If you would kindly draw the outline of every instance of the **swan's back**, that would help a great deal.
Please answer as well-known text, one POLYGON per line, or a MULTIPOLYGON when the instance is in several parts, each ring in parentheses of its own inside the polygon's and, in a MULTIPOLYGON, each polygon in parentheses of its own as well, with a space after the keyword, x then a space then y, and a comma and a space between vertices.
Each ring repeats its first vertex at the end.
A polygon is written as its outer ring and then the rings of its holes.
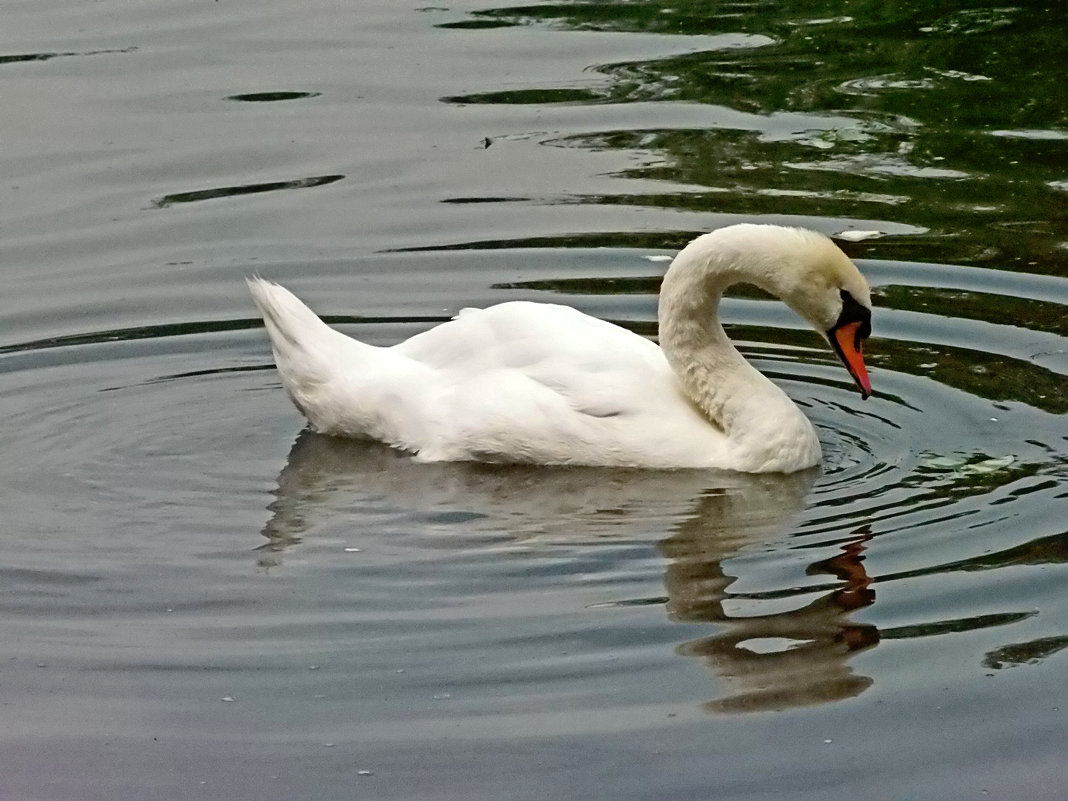
POLYGON ((722 438, 679 393, 673 374, 658 346, 643 337, 565 306, 518 301, 481 309, 465 309, 456 319, 417 336, 390 349, 437 371, 429 386, 429 408, 437 417, 434 434, 418 454, 424 459, 467 459, 566 464, 638 465, 656 458, 666 467, 681 457, 668 443, 677 438, 677 423, 681 419, 718 441, 722 438), (663 452, 654 458, 653 449, 663 452))
POLYGON ((468 375, 489 370, 516 368, 530 369, 544 373, 566 369, 590 374, 622 369, 637 370, 658 369, 663 363, 662 353, 654 343, 617 326, 562 305, 514 301, 483 309, 465 308, 453 320, 396 345, 393 350, 437 369, 448 370, 458 375, 468 375))

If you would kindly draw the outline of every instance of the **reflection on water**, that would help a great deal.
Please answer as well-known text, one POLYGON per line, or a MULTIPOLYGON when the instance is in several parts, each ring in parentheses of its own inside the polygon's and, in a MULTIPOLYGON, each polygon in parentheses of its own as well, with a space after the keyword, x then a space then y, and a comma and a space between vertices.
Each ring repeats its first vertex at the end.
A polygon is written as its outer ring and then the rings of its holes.
POLYGON ((292 91, 273 91, 271 92, 262 92, 239 94, 229 96, 225 99, 244 102, 274 102, 299 99, 306 99, 320 96, 320 92, 292 91))
POLYGON ((1024 664, 1036 664, 1041 660, 1052 656, 1063 649, 1068 648, 1068 635, 1063 636, 1049 637, 1022 643, 1016 643, 1004 646, 988 653, 983 662, 984 666, 997 670, 1018 666, 1024 664))
POLYGON ((132 53, 136 51, 137 47, 118 49, 107 49, 79 52, 46 52, 0 55, 0 65, 28 62, 48 61, 57 58, 132 53))
POLYGON ((849 216, 924 227, 910 237, 853 246, 858 255, 1022 268, 1040 272, 1063 271, 1068 260, 1062 241, 1068 206, 1064 198, 1063 139, 1068 122, 1068 98, 1058 71, 1035 69, 1034 53, 1061 63, 1067 57, 1064 4, 1048 3, 976 8, 965 2, 931 5, 858 0, 844 16, 837 2, 795 2, 681 6, 669 0, 635 2, 560 3, 476 10, 475 19, 587 31, 629 31, 695 37, 697 51, 667 58, 595 65, 608 80, 600 88, 540 87, 444 98, 451 103, 508 104, 701 104, 707 113, 702 126, 609 130, 575 134, 548 140, 558 145, 630 151, 646 164, 625 171, 624 177, 672 182, 683 187, 667 194, 649 191, 590 196, 584 202, 677 208, 713 212, 849 216))
MULTIPOLYGON (((723 605, 730 597, 729 588, 738 578, 723 572, 722 562, 733 554, 730 541, 719 540, 716 528, 724 522, 714 503, 711 516, 704 509, 680 527, 680 531, 660 544, 669 560, 665 580, 668 590, 668 611, 676 621, 720 623, 723 632, 681 644, 679 654, 701 658, 713 673, 729 680, 733 693, 708 702, 705 709, 718 712, 766 711, 836 701, 857 695, 872 685, 871 677, 855 675, 848 661, 859 650, 878 644, 879 634, 876 626, 852 623, 850 613, 875 602, 875 593, 863 566, 863 547, 871 532, 859 530, 838 556, 810 564, 807 575, 831 574, 844 585, 796 609, 760 615, 729 615, 723 605)), ((727 524, 743 524, 726 517, 727 524)))
POLYGON ((699 523, 685 523, 687 530, 703 524, 706 535, 728 543, 720 559, 747 545, 782 532, 783 526, 804 508, 805 496, 816 476, 815 470, 789 475, 758 476, 690 470, 656 471, 633 469, 566 468, 472 463, 420 463, 403 453, 376 443, 324 437, 304 429, 296 439, 278 479, 277 497, 263 535, 281 550, 295 542, 332 494, 345 493, 389 498, 400 509, 447 511, 461 509, 473 515, 471 524, 475 530, 496 531, 502 520, 507 521, 506 535, 520 541, 586 542, 603 538, 647 537, 649 520, 697 514, 699 523))
POLYGON ((164 208, 177 204, 191 203, 214 199, 295 189, 314 188, 330 184, 344 179, 345 175, 324 175, 292 180, 212 188, 165 195, 153 201, 153 207, 164 208))
POLYGON ((679 520, 658 547, 668 560, 664 579, 668 617, 689 624, 713 624, 720 632, 678 645, 680 655, 699 658, 715 676, 726 680, 732 691, 705 705, 709 711, 736 712, 788 708, 838 700, 858 694, 873 683, 870 677, 854 675, 848 662, 853 654, 880 641, 876 627, 852 623, 849 614, 874 602, 875 594, 863 566, 863 549, 871 533, 862 527, 852 534, 837 556, 810 564, 807 575, 832 575, 841 586, 797 608, 766 615, 735 615, 725 610, 735 578, 724 563, 748 548, 780 539, 801 513, 818 470, 789 475, 756 476, 688 471, 671 472, 517 467, 473 464, 424 464, 376 443, 352 443, 303 431, 297 439, 280 474, 271 516, 262 533, 268 541, 256 560, 264 570, 279 566, 287 549, 300 543, 317 519, 371 497, 395 510, 456 520, 460 514, 469 530, 505 534, 511 541, 569 543, 654 537, 656 520, 679 520), (753 650, 758 641, 782 640, 774 650, 753 650), (656 498, 656 513, 651 515, 650 498, 656 498))

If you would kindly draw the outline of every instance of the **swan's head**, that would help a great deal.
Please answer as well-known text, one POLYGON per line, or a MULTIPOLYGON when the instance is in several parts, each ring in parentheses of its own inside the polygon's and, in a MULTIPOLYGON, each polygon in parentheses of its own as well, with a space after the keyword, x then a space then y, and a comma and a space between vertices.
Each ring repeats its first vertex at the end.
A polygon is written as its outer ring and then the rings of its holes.
POLYGON ((779 297, 824 335, 853 378, 865 399, 871 395, 871 387, 862 355, 863 342, 871 334, 871 303, 870 290, 866 280, 851 260, 826 236, 809 230, 770 225, 741 224, 718 230, 709 235, 714 241, 712 261, 729 262, 734 266, 736 279, 753 283, 779 297))
POLYGON ((827 236, 805 229, 779 229, 784 231, 783 238, 795 242, 792 255, 784 259, 783 264, 792 266, 780 272, 782 284, 780 290, 782 299, 825 336, 859 388, 863 399, 867 399, 872 392, 862 353, 863 343, 871 334, 871 298, 868 283, 852 261, 827 236))

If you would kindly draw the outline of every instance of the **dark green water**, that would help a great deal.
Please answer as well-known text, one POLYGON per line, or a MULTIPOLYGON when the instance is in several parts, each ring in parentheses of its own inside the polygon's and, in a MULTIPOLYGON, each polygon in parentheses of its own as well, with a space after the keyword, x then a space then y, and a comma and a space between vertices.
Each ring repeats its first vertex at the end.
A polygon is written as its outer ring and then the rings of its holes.
POLYGON ((194 4, 18 0, 5 6, 0 34, 0 397, 4 546, 0 564, 0 794, 4 799, 837 799, 1063 799, 1066 734, 1068 305, 1068 13, 1061 3, 548 3, 514 7, 224 0, 194 4), (700 231, 747 220, 805 225, 835 236, 871 280, 876 308, 868 356, 876 397, 861 403, 826 345, 782 307, 749 291, 728 299, 723 313, 740 348, 807 411, 824 442, 824 468, 789 478, 419 464, 386 449, 311 436, 283 396, 242 278, 255 272, 287 284, 348 334, 391 344, 469 307, 518 298, 563 302, 654 336, 657 284, 671 254, 700 231))

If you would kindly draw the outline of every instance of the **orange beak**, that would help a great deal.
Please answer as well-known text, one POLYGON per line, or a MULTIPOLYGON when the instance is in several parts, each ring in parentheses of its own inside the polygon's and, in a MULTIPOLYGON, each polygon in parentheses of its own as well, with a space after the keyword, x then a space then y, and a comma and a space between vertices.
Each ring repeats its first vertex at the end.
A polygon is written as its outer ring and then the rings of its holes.
POLYGON ((832 329, 830 338, 836 352, 861 391, 862 399, 867 399, 872 393, 870 382, 863 359, 862 352, 863 340, 859 332, 863 324, 858 321, 845 324, 832 329))

